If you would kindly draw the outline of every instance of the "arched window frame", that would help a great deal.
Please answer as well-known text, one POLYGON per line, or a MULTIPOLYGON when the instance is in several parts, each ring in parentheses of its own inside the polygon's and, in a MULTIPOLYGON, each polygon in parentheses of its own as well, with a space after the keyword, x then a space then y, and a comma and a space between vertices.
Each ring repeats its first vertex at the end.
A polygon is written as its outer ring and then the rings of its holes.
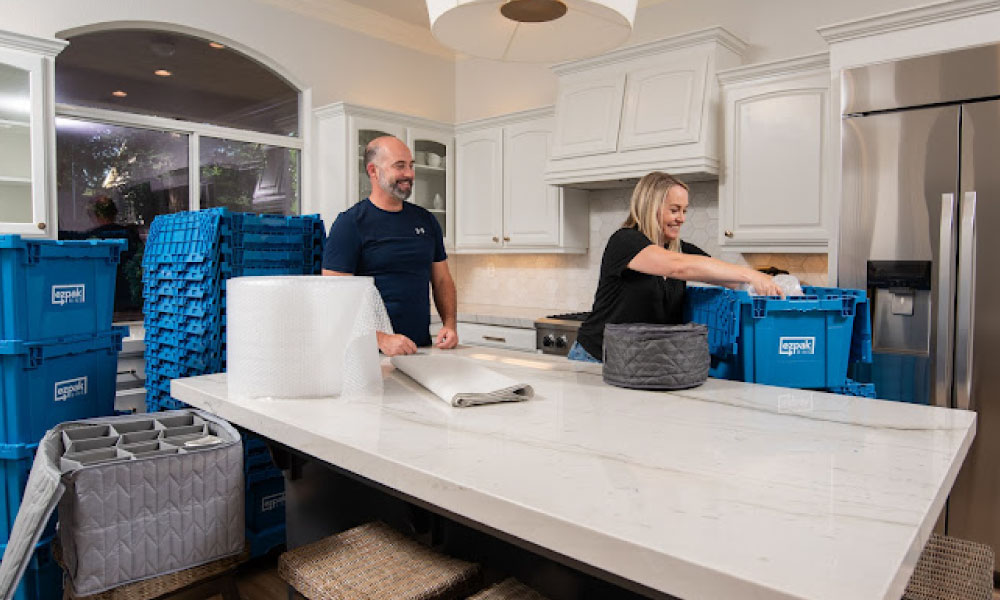
MULTIPOLYGON (((206 31, 164 22, 128 22, 94 24, 62 31, 58 34, 58 38, 67 39, 78 35, 121 29, 145 29, 176 33, 219 42, 268 68, 281 77, 298 92, 298 136, 287 136, 134 113, 58 103, 55 104, 55 116, 101 122, 113 125, 188 134, 189 186, 189 210, 201 209, 201 186, 199 162, 201 137, 212 137, 240 142, 257 143, 299 151, 300 168, 299 207, 300 213, 313 212, 309 201, 312 181, 309 141, 311 137, 311 90, 300 83, 285 69, 263 54, 238 42, 206 31)), ((58 223, 58 214, 54 214, 52 220, 58 223)))

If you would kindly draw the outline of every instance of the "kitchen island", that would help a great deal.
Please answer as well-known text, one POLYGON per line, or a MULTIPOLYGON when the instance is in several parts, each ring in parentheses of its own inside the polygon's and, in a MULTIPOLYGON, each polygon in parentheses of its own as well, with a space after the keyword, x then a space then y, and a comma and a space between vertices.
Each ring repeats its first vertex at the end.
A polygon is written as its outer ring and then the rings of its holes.
POLYGON ((603 384, 599 366, 540 355, 466 347, 450 352, 534 386, 536 397, 527 402, 453 409, 385 362, 383 392, 314 400, 229 400, 225 373, 172 381, 173 396, 307 455, 495 531, 634 583, 642 590, 687 599, 898 599, 942 508, 975 433, 974 413, 712 379, 695 389, 669 393, 626 390, 603 384))

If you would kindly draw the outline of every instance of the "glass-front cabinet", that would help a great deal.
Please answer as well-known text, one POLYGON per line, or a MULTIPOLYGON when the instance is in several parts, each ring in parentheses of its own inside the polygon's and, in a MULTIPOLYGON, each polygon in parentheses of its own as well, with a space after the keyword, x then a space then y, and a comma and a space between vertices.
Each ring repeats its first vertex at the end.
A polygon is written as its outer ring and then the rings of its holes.
POLYGON ((51 193, 54 188, 54 117, 52 97, 53 81, 53 58, 65 46, 65 42, 38 38, 0 31, 0 232, 39 236, 51 236, 49 218, 51 193))
POLYGON ((411 127, 408 131, 409 138, 407 142, 414 156, 414 179, 413 192, 409 200, 431 212, 438 221, 444 234, 446 246, 451 246, 452 238, 451 217, 454 213, 452 185, 453 162, 452 139, 450 134, 411 127))
POLYGON ((321 212, 325 222, 332 223, 337 214, 369 196, 371 192, 371 184, 364 165, 364 150, 370 141, 381 136, 392 135, 405 142, 411 150, 414 160, 414 175, 413 192, 409 201, 430 211, 438 221, 444 235, 445 247, 454 248, 454 203, 453 196, 454 174, 454 133, 453 126, 406 115, 343 103, 335 103, 315 110, 318 166, 316 173, 315 190, 321 200, 321 212))

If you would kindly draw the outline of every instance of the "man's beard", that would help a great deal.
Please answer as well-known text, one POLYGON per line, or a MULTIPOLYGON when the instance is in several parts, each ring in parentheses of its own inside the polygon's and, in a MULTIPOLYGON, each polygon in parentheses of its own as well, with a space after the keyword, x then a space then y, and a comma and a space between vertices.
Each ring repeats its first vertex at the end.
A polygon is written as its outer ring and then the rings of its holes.
POLYGON ((378 182, 381 189, 395 198, 399 200, 404 201, 408 199, 412 192, 413 180, 408 178, 401 178, 394 181, 390 181, 381 173, 379 173, 378 182), (400 183, 404 182, 409 183, 409 189, 404 190, 400 188, 400 183))

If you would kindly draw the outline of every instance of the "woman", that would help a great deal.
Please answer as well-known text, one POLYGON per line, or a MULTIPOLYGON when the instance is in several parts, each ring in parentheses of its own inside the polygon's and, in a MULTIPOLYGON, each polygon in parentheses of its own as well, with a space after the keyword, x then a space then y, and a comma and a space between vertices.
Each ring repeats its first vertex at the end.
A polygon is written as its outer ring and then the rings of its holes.
POLYGON ((631 197, 629 216, 618 231, 611 236, 603 254, 599 281, 591 314, 582 324, 567 358, 598 363, 602 353, 604 326, 608 323, 640 323, 677 324, 682 322, 685 281, 699 281, 732 287, 750 284, 758 294, 781 295, 781 291, 769 276, 747 267, 734 265, 711 258, 698 247, 680 240, 680 227, 684 223, 688 206, 688 186, 666 173, 652 172, 643 177, 636 186, 631 197))

